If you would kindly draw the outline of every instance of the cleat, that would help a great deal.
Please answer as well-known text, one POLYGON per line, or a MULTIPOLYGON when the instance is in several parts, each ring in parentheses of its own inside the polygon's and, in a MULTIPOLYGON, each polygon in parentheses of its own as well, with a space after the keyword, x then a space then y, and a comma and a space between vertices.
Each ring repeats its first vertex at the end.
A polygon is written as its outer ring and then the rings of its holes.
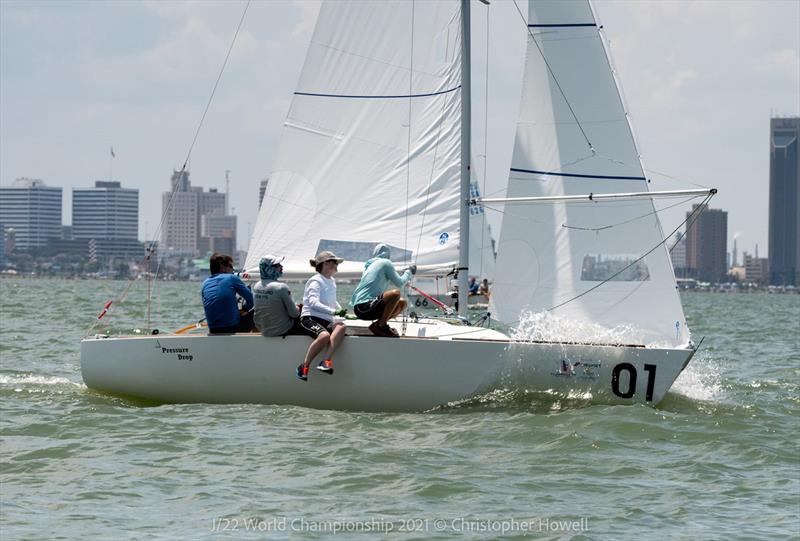
POLYGON ((334 371, 333 365, 333 361, 330 359, 325 359, 318 364, 316 368, 321 371, 327 373, 328 375, 332 375, 334 371))
POLYGON ((303 364, 301 364, 297 367, 296 372, 296 374, 297 378, 303 381, 307 381, 308 377, 308 367, 303 364))

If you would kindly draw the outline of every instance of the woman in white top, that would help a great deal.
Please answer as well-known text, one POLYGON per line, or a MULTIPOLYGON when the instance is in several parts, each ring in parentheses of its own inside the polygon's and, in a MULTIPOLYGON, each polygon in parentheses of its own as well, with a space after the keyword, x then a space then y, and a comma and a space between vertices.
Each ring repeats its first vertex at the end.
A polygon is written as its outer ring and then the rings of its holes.
POLYGON ((297 367, 296 374, 299 379, 306 381, 310 364, 317 355, 327 348, 325 358, 318 364, 317 369, 330 375, 334 374, 332 355, 345 336, 345 327, 343 323, 334 323, 333 316, 343 317, 347 311, 338 304, 336 297, 336 285, 333 275, 338 271, 338 266, 343 260, 331 252, 323 251, 309 262, 318 272, 306 282, 303 297, 303 302, 300 317, 300 325, 314 340, 308 348, 304 361, 297 367))

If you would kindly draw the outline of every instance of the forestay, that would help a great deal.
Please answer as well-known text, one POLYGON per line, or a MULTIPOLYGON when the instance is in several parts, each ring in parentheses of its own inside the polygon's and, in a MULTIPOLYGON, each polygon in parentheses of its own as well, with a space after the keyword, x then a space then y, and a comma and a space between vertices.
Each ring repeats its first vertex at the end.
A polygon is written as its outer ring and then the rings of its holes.
MULTIPOLYGON (((663 240, 663 233, 651 199, 619 202, 543 203, 507 206, 504 210, 491 312, 503 322, 514 323, 526 311, 538 313, 568 302, 552 311, 554 315, 582 324, 595 324, 608 329, 623 325, 635 327, 643 344, 685 345, 689 338, 667 248, 662 245, 637 264, 630 264, 663 240), (579 295, 607 279, 606 283, 583 296, 579 295)), ((540 196, 647 191, 648 187, 631 130, 593 11, 587 1, 530 1, 528 24, 529 35, 522 96, 508 187, 507 197, 540 196)))
POLYGON ((382 242, 393 245, 395 262, 412 261, 424 268, 454 266, 458 258, 458 193, 460 134, 460 2, 339 1, 323 3, 302 72, 284 127, 281 144, 248 251, 247 269, 255 269, 262 254, 271 253, 287 256, 284 266, 288 275, 310 271, 308 260, 321 249, 330 249, 347 260, 340 268, 344 274, 359 274, 375 243, 382 242))

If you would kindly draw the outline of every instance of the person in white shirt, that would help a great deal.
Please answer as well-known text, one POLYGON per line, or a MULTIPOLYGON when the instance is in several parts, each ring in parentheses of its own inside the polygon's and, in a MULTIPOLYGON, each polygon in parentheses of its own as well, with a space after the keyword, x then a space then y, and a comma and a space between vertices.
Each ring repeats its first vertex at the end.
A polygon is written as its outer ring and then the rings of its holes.
POLYGON ((345 336, 345 325, 340 322, 334 323, 334 316, 344 317, 347 311, 338 304, 336 296, 336 285, 333 275, 338 271, 338 265, 344 260, 329 251, 322 251, 309 263, 318 271, 306 283, 303 295, 303 302, 300 317, 300 325, 314 340, 308 349, 303 363, 297 367, 296 374, 299 379, 306 381, 310 364, 319 353, 326 349, 325 358, 318 364, 317 369, 330 375, 333 375, 333 353, 345 336))

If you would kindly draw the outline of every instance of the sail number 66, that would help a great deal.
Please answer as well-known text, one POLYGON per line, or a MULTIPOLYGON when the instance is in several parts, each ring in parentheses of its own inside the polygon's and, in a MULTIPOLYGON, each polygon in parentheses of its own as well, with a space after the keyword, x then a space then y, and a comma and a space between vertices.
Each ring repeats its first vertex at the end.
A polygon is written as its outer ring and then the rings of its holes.
MULTIPOLYGON (((635 395, 637 380, 637 371, 635 366, 629 363, 620 363, 615 366, 612 372, 612 391, 616 396, 627 399, 631 398, 635 395), (623 390, 620 389, 620 374, 624 371, 628 373, 628 382, 627 389, 623 390)), ((644 364, 644 371, 648 373, 646 393, 645 397, 648 402, 652 401, 656 374, 656 365, 648 364, 644 364)))

